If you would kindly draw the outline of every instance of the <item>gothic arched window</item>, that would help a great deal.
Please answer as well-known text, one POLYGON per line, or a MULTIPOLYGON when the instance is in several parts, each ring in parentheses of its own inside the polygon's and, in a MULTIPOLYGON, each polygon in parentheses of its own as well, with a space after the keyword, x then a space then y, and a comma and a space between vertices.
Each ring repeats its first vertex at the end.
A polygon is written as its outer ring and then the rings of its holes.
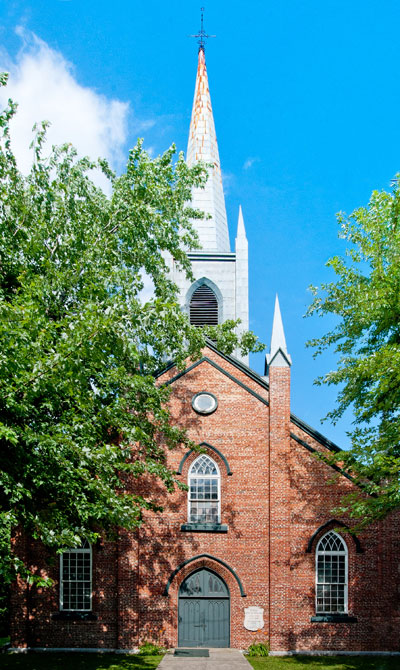
POLYGON ((217 465, 208 455, 202 454, 194 461, 189 470, 188 517, 189 523, 205 523, 220 524, 220 473, 217 465))
POLYGON ((218 325, 219 320, 218 311, 218 301, 216 296, 212 289, 205 284, 202 284, 194 291, 190 301, 189 314, 191 324, 196 326, 213 325, 218 325))
POLYGON ((69 611, 91 611, 92 589, 92 550, 89 542, 85 539, 79 547, 66 550, 61 554, 60 561, 60 610, 69 611))
POLYGON ((339 614, 347 613, 348 587, 348 556, 347 547, 343 539, 335 531, 329 531, 319 541, 316 548, 316 613, 339 614))

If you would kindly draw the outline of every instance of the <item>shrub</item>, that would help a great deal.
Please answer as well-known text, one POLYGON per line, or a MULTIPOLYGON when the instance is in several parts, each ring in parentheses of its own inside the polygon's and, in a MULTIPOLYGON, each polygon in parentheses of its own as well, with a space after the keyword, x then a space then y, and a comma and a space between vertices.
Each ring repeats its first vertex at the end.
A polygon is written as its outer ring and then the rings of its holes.
POLYGON ((144 641, 139 647, 139 654, 142 655, 153 656, 157 655, 161 655, 165 653, 165 649, 159 646, 158 645, 148 641, 144 641))
POLYGON ((270 647, 270 646, 269 642, 259 642, 261 643, 256 643, 252 644, 248 647, 247 654, 248 656, 253 657, 259 656, 261 657, 265 657, 269 655, 270 647))

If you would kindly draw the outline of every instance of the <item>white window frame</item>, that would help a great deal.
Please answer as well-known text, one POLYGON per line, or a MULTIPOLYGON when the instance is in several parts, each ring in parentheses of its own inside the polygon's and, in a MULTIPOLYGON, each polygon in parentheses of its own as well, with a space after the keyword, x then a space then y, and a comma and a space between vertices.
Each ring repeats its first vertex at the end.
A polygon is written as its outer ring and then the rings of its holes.
MULTIPOLYGON (((348 550, 346 542, 338 533, 330 530, 321 537, 316 547, 315 554, 315 611, 317 615, 341 615, 348 614, 348 550), (344 587, 344 607, 343 611, 327 612, 318 608, 318 587, 326 583, 324 582, 318 582, 318 557, 327 555, 345 556, 345 581, 343 585, 344 587), (320 549, 321 543, 328 534, 332 534, 338 537, 344 549, 343 551, 334 550, 334 551, 320 549)), ((339 582, 336 582, 330 585, 339 584, 339 582)))
MULTIPOLYGON (((93 556, 91 544, 86 539, 85 541, 86 546, 84 546, 69 549, 63 552, 60 556, 60 586, 59 599, 60 611, 71 612, 88 612, 92 611, 92 574, 93 556), (80 553, 89 554, 90 558, 90 578, 89 576, 90 584, 90 602, 88 608, 70 608, 64 607, 64 590, 63 567, 63 559, 66 554, 77 554, 80 553)), ((88 580, 78 580, 85 582, 88 580)), ((72 580, 64 580, 69 582, 72 580)))
POLYGON ((191 502, 195 502, 190 499, 191 489, 190 484, 192 478, 200 478, 205 479, 207 478, 217 480, 217 491, 218 501, 209 501, 217 503, 217 521, 213 522, 220 525, 221 521, 221 480, 220 469, 214 459, 209 456, 209 454, 201 454, 194 460, 189 469, 188 476, 188 485, 189 487, 187 499, 187 513, 188 523, 201 523, 212 524, 212 522, 195 522, 191 521, 191 502), (214 464, 217 474, 215 475, 203 475, 196 473, 192 473, 193 468, 197 462, 202 456, 206 456, 214 464))

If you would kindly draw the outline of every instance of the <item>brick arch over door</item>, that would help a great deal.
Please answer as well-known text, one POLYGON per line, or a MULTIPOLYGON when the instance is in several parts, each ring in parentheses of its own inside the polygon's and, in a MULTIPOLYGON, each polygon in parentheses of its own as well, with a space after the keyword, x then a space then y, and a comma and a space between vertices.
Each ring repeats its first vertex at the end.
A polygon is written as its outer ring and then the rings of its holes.
MULTIPOLYGON (((209 567, 218 573, 218 565, 223 567, 229 576, 234 579, 239 589, 241 597, 246 597, 246 593, 241 580, 234 569, 229 566, 225 561, 209 554, 204 553, 195 556, 181 563, 171 574, 168 580, 163 593, 164 596, 168 596, 171 585, 177 574, 184 570, 183 578, 192 571, 201 566, 209 567)), ((225 580, 229 585, 228 580, 225 580)))

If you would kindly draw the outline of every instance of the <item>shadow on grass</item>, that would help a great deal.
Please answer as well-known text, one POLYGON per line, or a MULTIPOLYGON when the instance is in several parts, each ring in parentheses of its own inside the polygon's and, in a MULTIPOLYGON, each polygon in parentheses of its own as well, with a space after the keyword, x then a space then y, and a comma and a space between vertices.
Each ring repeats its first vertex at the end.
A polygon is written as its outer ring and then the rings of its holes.
POLYGON ((34 652, 30 653, 9 653, 0 655, 0 666, 2 670, 69 670, 71 667, 74 670, 151 670, 157 668, 163 656, 126 655, 106 653, 107 654, 87 653, 65 653, 49 652, 47 653, 34 652))
POLYGON ((299 656, 290 657, 246 658, 254 670, 399 670, 400 666, 400 657, 364 656, 347 657, 339 656, 299 656))

